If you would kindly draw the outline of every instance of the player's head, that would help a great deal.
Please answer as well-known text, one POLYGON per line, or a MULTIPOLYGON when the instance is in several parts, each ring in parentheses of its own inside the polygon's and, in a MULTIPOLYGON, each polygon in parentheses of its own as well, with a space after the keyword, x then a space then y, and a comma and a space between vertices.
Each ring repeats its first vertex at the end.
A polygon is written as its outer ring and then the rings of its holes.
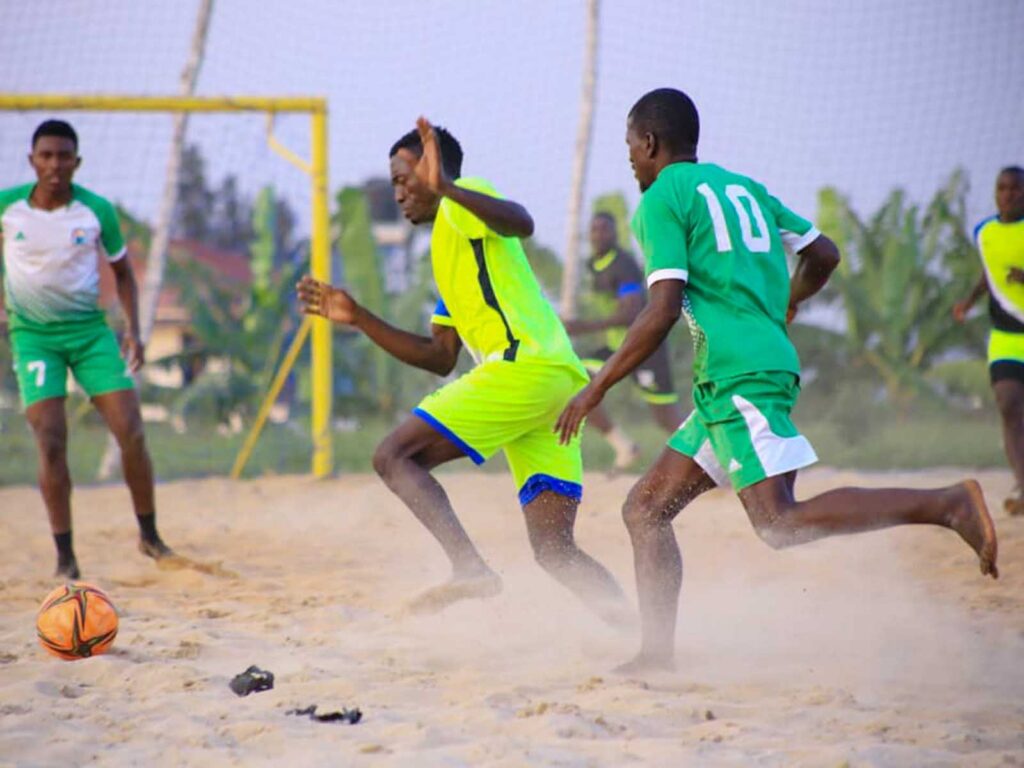
POLYGON ((681 91, 670 88, 660 88, 644 94, 634 105, 628 114, 626 140, 629 147, 630 161, 642 192, 646 190, 654 181, 662 168, 670 163, 685 160, 695 160, 699 134, 699 117, 697 109, 691 98, 681 91))
POLYGON ((1000 218, 1013 221, 1024 218, 1024 168, 1017 166, 1010 166, 1001 170, 997 177, 995 195, 996 203, 1000 218))
POLYGON ((81 161, 78 155, 78 137, 72 126, 64 121, 51 119, 40 124, 33 133, 29 161, 36 174, 38 185, 44 186, 52 193, 64 193, 70 188, 72 178, 81 161))
MULTIPOLYGON (((416 225, 434 220, 441 198, 415 181, 413 169, 424 151, 418 130, 412 130, 404 135, 393 144, 390 150, 391 179, 396 201, 407 219, 416 225)), ((463 157, 461 146, 455 137, 444 128, 435 126, 434 131, 438 141, 443 169, 448 177, 454 180, 460 177, 463 157)))
POLYGON ((589 234, 592 250, 595 255, 602 255, 610 251, 618 245, 617 225, 614 216, 607 212, 601 211, 594 214, 591 220, 589 234))

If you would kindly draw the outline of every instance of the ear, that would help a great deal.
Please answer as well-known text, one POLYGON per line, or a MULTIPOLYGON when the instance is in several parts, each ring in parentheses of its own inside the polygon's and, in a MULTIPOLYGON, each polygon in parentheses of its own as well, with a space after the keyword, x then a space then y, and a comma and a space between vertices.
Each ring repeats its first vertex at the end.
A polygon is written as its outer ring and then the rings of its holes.
POLYGON ((82 162, 82 157, 77 155, 75 165, 75 170, 76 170, 81 166, 82 162))
POLYGON ((645 156, 649 159, 653 159, 658 153, 660 146, 657 136, 650 132, 644 134, 643 140, 645 156))

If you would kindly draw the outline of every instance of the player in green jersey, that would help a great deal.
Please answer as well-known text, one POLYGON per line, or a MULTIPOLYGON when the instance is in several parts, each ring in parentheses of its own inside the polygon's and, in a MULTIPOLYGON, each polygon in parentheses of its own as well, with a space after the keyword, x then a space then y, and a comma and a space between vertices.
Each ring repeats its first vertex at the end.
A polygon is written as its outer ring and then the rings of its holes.
POLYGON ((139 335, 136 283, 113 206, 105 199, 71 182, 80 162, 77 134, 67 122, 52 120, 42 123, 33 134, 29 161, 38 179, 35 183, 0 191, 0 228, 3 238, 5 303, 17 381, 26 416, 36 439, 39 458, 38 479, 57 549, 57 576, 74 579, 81 574, 72 546, 71 481, 67 463, 66 382, 69 369, 106 422, 121 448, 123 470, 140 530, 140 552, 157 560, 173 555, 156 530, 152 466, 146 445, 138 400, 131 375, 144 363, 144 347, 139 335), (100 256, 111 266, 128 326, 122 354, 98 304, 100 256))
MULTIPOLYGON (((626 329, 642 309, 645 299, 643 275, 633 255, 619 245, 615 219, 608 212, 598 212, 592 218, 590 228, 591 256, 587 263, 592 279, 592 290, 597 302, 604 308, 604 318, 565 320, 566 330, 573 336, 604 332, 604 345, 586 355, 581 362, 594 374, 621 344, 626 329)), ((649 405, 656 423, 669 434, 674 433, 684 419, 673 383, 669 350, 667 340, 632 374, 640 395, 649 405)), ((629 466, 638 456, 638 446, 615 424, 601 405, 588 415, 588 425, 595 427, 615 450, 614 468, 619 471, 629 466)))
POLYGON ((985 293, 989 293, 989 313, 992 325, 989 337, 988 354, 990 380, 1002 422, 1004 449, 1016 481, 1016 493, 1004 500, 1004 508, 1010 515, 1024 515, 1024 169, 1011 165, 997 175, 995 198, 998 214, 984 220, 975 228, 974 236, 983 263, 983 273, 970 294, 953 308, 954 319, 962 323, 973 304, 985 293))
POLYGON ((501 198, 484 180, 461 178, 462 151, 454 136, 420 118, 415 129, 396 142, 389 155, 396 201, 413 224, 433 224, 430 256, 440 299, 432 319, 431 337, 396 329, 364 308, 347 292, 305 277, 297 287, 303 310, 358 329, 402 362, 445 376, 453 370, 461 347, 466 346, 477 366, 430 395, 377 448, 373 461, 377 473, 439 542, 452 563, 452 580, 421 594, 412 607, 435 611, 456 600, 494 595, 502 584, 472 543, 431 469, 464 456, 478 464, 503 449, 513 474, 530 541, 539 564, 608 621, 619 621, 627 612, 622 591, 610 573, 575 544, 573 529, 582 490, 582 466, 578 440, 563 445, 551 431, 560 410, 588 379, 555 312, 546 301, 518 240, 533 233, 533 220, 520 204, 501 198))
POLYGON ((617 352, 562 413, 556 426, 563 440, 572 439, 584 418, 613 386, 653 352, 683 312, 687 317, 695 347, 693 399, 696 407, 657 460, 630 492, 622 510, 633 548, 643 635, 641 651, 622 671, 672 667, 682 566, 671 521, 687 504, 709 488, 732 483, 758 535, 772 547, 782 548, 833 535, 854 533, 904 524, 933 524, 955 530, 978 554, 981 572, 996 577, 997 537, 978 484, 973 479, 947 488, 930 490, 841 488, 798 502, 793 494, 797 470, 817 460, 809 443, 796 429, 789 417, 799 390, 799 362, 785 328, 803 302, 820 290, 839 261, 836 245, 749 178, 697 160, 699 122, 695 104, 683 92, 666 88, 649 92, 634 105, 626 121, 629 158, 643 195, 632 226, 645 256, 649 299, 617 352), (800 255, 793 275, 789 276, 784 251, 787 245, 800 255))

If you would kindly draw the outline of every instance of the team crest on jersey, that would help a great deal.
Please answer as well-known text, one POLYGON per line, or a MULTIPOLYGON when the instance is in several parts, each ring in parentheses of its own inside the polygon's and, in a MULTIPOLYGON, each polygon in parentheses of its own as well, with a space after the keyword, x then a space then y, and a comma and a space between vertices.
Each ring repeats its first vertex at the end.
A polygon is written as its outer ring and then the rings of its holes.
POLYGON ((85 245, 87 242, 87 231, 82 228, 74 228, 71 233, 71 241, 73 245, 85 245))

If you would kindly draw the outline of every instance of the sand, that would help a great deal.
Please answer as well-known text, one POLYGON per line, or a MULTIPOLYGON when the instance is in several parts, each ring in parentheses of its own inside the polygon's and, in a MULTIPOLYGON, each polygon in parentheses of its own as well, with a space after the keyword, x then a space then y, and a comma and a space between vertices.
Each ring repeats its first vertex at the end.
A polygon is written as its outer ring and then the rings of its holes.
MULTIPOLYGON (((703 497, 677 521, 685 565, 678 672, 639 679, 618 677, 610 671, 636 651, 636 637, 609 630, 534 565, 508 476, 466 472, 442 476, 468 529, 506 584, 501 596, 452 606, 436 616, 410 615, 409 598, 448 575, 442 553, 406 510, 371 476, 349 476, 327 482, 291 477, 237 483, 219 479, 161 484, 157 492, 165 539, 185 554, 225 569, 222 575, 160 570, 136 552, 127 492, 119 486, 78 489, 74 497, 77 551, 84 577, 106 589, 121 609, 121 631, 110 655, 68 663, 46 656, 33 637, 37 602, 57 583, 42 503, 35 488, 0 488, 0 765, 287 766, 678 766, 684 765, 875 766, 1024 766, 1024 520, 1004 517, 999 502, 1011 486, 1007 472, 980 473, 1000 533, 1000 582, 981 577, 973 554, 950 532, 916 527, 842 538, 777 553, 758 541, 734 495, 717 491, 703 497), (228 688, 229 679, 252 663, 275 672, 276 688, 239 699, 228 688), (358 725, 316 723, 284 712, 313 704, 324 710, 359 706, 365 717, 358 725)), ((634 596, 631 553, 618 510, 633 478, 591 475, 578 527, 579 542, 608 565, 634 596)), ((802 495, 838 484, 930 486, 953 482, 965 473, 954 469, 905 474, 857 474, 821 469, 805 473, 797 488, 802 495)))

